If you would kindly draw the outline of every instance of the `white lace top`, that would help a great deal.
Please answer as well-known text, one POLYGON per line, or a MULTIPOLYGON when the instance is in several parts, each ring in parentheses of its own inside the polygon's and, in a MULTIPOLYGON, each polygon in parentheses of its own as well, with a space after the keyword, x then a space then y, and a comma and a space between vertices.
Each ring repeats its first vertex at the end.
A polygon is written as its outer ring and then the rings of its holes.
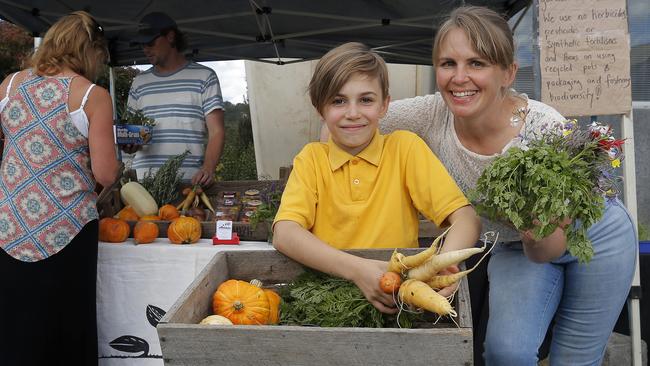
MULTIPOLYGON (((436 94, 399 100, 391 103, 387 115, 380 121, 380 129, 384 134, 396 130, 409 130, 420 136, 443 163, 464 193, 474 188, 482 172, 499 154, 489 155, 480 155, 469 150, 462 145, 455 131, 452 114, 447 107, 440 94, 436 94)), ((543 103, 533 100, 528 100, 526 96, 522 94, 528 101, 529 112, 523 125, 521 133, 525 139, 533 139, 538 136, 541 130, 556 122, 563 121, 564 117, 553 108, 543 103)), ((499 241, 516 241, 521 239, 517 231, 505 225, 483 219, 483 232, 492 231, 499 232, 499 241)), ((521 137, 516 137, 505 146, 502 153, 511 147, 519 145, 521 141, 521 137)))

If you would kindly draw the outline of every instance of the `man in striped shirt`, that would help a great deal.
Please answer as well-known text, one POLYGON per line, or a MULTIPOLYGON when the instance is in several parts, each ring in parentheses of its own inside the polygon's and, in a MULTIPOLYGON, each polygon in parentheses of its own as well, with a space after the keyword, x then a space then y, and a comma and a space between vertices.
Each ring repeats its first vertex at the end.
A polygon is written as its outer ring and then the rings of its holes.
POLYGON ((186 40, 173 19, 161 12, 153 12, 142 17, 138 35, 133 41, 142 45, 144 53, 152 67, 136 76, 132 84, 128 99, 128 110, 132 112, 140 110, 148 117, 153 118, 156 123, 150 143, 139 147, 125 145, 122 150, 131 153, 137 151, 132 166, 140 180, 149 171, 155 172, 170 157, 188 150, 192 153, 186 157, 181 168, 184 180, 190 180, 194 184, 208 185, 212 183, 215 171, 223 149, 225 134, 223 112, 223 103, 219 81, 216 74, 212 69, 186 59, 182 52, 186 45, 186 40))

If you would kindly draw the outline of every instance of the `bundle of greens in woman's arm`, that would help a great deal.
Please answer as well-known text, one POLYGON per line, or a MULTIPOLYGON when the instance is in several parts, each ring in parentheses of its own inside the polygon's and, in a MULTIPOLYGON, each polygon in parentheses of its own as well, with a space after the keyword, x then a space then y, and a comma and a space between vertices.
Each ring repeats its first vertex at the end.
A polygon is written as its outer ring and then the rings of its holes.
POLYGON ((604 210, 604 199, 615 197, 617 193, 614 169, 619 166, 622 158, 622 140, 615 139, 610 128, 594 122, 587 128, 581 128, 573 121, 564 121, 543 132, 540 138, 523 142, 520 146, 509 149, 507 153, 497 158, 483 172, 470 196, 480 214, 492 220, 506 221, 522 232, 530 230, 537 240, 552 234, 566 218, 573 219, 573 224, 566 227, 567 249, 582 262, 589 262, 593 255, 593 249, 587 235, 587 229, 601 218, 604 210))

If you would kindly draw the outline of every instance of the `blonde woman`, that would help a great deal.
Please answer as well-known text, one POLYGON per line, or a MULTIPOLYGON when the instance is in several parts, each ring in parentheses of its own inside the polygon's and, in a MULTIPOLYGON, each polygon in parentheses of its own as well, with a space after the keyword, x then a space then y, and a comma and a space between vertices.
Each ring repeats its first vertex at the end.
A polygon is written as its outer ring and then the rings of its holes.
POLYGON ((0 294, 0 353, 3 365, 97 365, 97 341, 95 293, 98 229, 95 184, 110 185, 115 178, 118 166, 113 140, 111 100, 106 90, 92 83, 109 57, 102 27, 86 12, 79 11, 63 17, 51 26, 31 61, 31 67, 8 76, 0 86, 0 134, 5 140, 0 171, 0 294))
MULTIPOLYGON (((631 219, 620 200, 607 200, 602 220, 588 228, 588 235, 596 253, 588 265, 581 264, 567 252, 564 229, 559 228, 549 236, 536 242, 529 236, 494 222, 483 220, 483 231, 499 231, 501 242, 494 248, 488 267, 489 289, 489 316, 483 357, 487 365, 537 365, 539 347, 553 320, 550 365, 597 365, 601 363, 607 341, 625 301, 633 277, 637 239, 631 219)), ((512 32, 504 18, 490 9, 470 6, 456 9, 438 30, 434 43, 433 61, 439 93, 393 102, 381 124, 382 131, 387 132, 397 129, 411 130, 423 138, 449 171, 464 192, 472 189, 485 167, 508 149, 521 143, 520 134, 532 139, 540 129, 564 118, 554 108, 509 89, 517 73, 512 32)))

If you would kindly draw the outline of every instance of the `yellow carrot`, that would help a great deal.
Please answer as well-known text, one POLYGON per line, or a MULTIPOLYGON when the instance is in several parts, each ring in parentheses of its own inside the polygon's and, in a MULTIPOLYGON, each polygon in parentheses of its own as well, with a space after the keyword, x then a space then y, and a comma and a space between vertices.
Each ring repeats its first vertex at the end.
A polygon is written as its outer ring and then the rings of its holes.
POLYGON ((482 253, 485 249, 485 245, 480 248, 470 248, 458 250, 442 253, 432 257, 421 265, 410 270, 409 271, 407 277, 411 279, 426 281, 430 279, 440 271, 452 265, 455 265, 461 262, 475 254, 482 253))
POLYGON ((463 271, 452 274, 444 275, 435 275, 429 280, 425 283, 433 289, 442 289, 453 284, 457 282, 465 276, 469 274, 473 269, 463 271))
POLYGON ((199 196, 200 196, 201 201, 203 202, 207 209, 209 209, 214 215, 215 211, 210 201, 208 196, 204 193, 206 192, 201 192, 199 196))
POLYGON ((388 271, 390 272, 394 272, 400 274, 405 270, 409 268, 406 268, 401 264, 403 259, 405 256, 401 253, 397 252, 396 248, 391 256, 391 257, 388 264, 388 271))
POLYGON ((446 315, 457 316, 457 314, 447 299, 435 291, 425 283, 421 281, 409 279, 402 283, 399 289, 398 297, 403 303, 432 312, 442 316, 446 315))
POLYGON ((181 208, 181 210, 185 211, 189 209, 193 202, 196 196, 196 190, 193 188, 189 193, 185 199, 182 203, 181 208))
POLYGON ((434 240, 430 247, 419 253, 409 256, 405 256, 395 250, 393 253, 389 262, 388 271, 402 274, 406 270, 416 267, 420 265, 439 252, 441 240, 445 237, 447 233, 451 228, 451 225, 449 228, 434 240))

